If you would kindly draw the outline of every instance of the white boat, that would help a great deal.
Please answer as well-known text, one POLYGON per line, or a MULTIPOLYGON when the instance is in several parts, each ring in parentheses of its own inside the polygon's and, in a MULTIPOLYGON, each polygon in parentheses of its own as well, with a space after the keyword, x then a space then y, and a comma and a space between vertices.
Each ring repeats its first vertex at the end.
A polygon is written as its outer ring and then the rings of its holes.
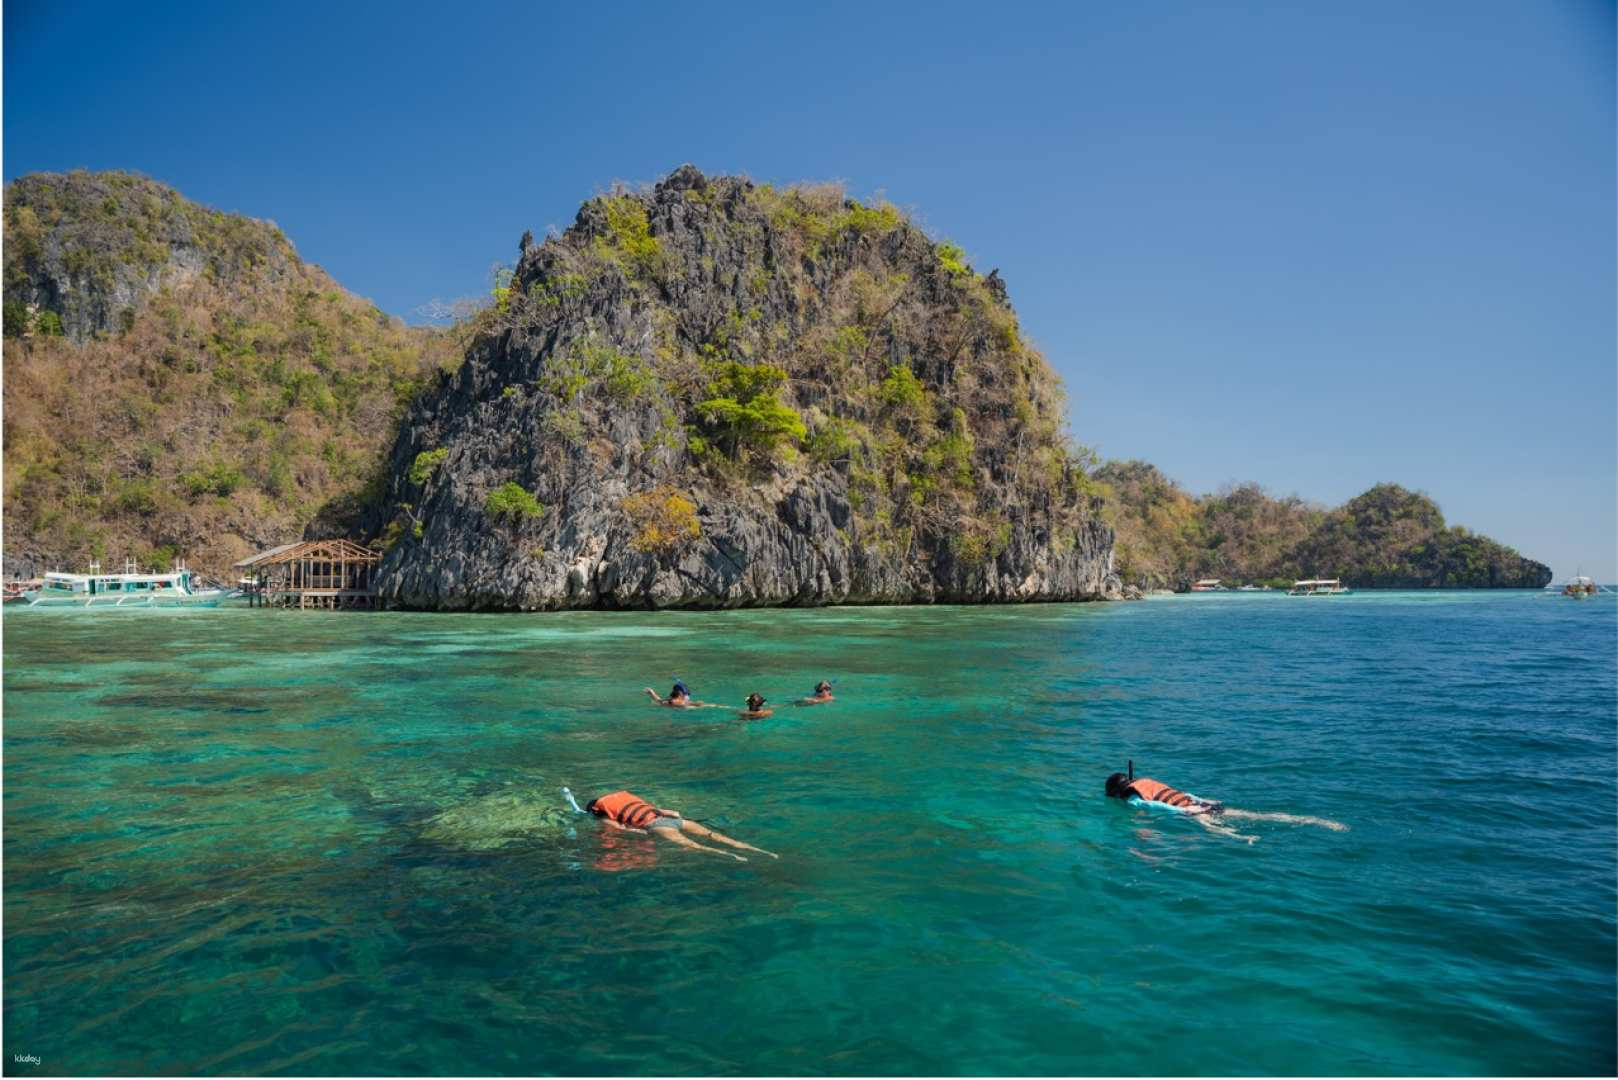
POLYGON ((1343 585, 1339 579, 1305 579, 1295 581, 1287 595, 1296 596, 1339 595, 1348 594, 1352 591, 1343 585))
POLYGON ((1560 594, 1565 597, 1580 599, 1587 599, 1602 593, 1610 593, 1611 591, 1598 584, 1590 577, 1579 574, 1563 584, 1560 588, 1560 594))
POLYGON ((1229 591, 1221 583, 1221 579, 1203 579, 1197 581, 1190 586, 1190 591, 1196 592, 1215 591, 1229 591))
POLYGON ((192 572, 180 565, 168 572, 141 572, 132 561, 127 562, 123 573, 103 574, 98 563, 92 563, 87 574, 52 572, 45 574, 41 587, 24 594, 23 605, 30 608, 66 608, 103 609, 162 607, 209 607, 217 605, 230 594, 224 589, 200 587, 192 572))

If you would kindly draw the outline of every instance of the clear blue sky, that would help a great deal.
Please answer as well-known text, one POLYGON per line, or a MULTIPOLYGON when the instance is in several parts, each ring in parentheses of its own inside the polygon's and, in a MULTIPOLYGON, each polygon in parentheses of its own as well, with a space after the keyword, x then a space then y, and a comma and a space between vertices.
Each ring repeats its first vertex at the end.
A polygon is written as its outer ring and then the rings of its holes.
POLYGON ((1068 383, 1075 436, 1111 457, 1144 457, 1198 492, 1241 479, 1333 504, 1385 479, 1433 494, 1449 517, 1552 564, 1618 581, 1618 362, 1615 358, 1614 6, 1609 2, 1488 0, 1454 2, 1038 4, 567 4, 45 4, 7 0, 4 9, 4 176, 77 167, 138 169, 212 206, 277 220, 302 252, 351 289, 404 316, 426 300, 482 291, 492 262, 512 259, 521 231, 570 224, 579 202, 613 180, 652 181, 684 161, 761 180, 843 179, 857 196, 882 192, 1006 278, 1025 327, 1068 383))

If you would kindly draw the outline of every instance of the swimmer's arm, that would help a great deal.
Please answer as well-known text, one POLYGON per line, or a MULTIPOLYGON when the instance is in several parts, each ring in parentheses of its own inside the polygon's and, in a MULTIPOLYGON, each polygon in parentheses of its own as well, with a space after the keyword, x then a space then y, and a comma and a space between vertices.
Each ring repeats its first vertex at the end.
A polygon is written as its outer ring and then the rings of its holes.
POLYGON ((647 830, 625 826, 614 819, 609 817, 604 817, 600 819, 613 828, 622 831, 641 833, 645 833, 647 830))
POLYGON ((653 688, 648 687, 643 690, 654 702, 662 704, 663 700, 653 688))

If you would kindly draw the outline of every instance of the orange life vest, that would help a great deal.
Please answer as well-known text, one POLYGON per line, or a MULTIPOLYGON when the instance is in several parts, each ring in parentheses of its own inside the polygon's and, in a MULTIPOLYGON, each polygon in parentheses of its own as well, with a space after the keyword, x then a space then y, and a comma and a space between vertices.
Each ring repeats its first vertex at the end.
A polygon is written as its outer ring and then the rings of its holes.
POLYGON ((1125 790, 1126 797, 1132 795, 1146 801, 1155 801, 1178 807, 1186 807, 1194 804, 1195 800, 1187 794, 1155 780, 1147 778, 1141 778, 1133 781, 1125 790))
POLYGON ((660 816, 671 816, 636 796, 626 791, 620 791, 600 797, 595 800, 595 812, 610 818, 627 827, 640 828, 652 820, 660 816))

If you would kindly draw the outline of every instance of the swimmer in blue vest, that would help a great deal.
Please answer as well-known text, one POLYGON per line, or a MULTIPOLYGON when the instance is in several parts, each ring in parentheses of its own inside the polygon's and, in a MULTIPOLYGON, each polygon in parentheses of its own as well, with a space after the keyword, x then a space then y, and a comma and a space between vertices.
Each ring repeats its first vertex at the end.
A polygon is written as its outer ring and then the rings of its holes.
POLYGON ((648 687, 643 690, 657 705, 675 708, 720 708, 724 706, 700 702, 691 697, 690 691, 682 681, 676 680, 671 689, 670 695, 666 698, 660 697, 653 688, 648 687))

